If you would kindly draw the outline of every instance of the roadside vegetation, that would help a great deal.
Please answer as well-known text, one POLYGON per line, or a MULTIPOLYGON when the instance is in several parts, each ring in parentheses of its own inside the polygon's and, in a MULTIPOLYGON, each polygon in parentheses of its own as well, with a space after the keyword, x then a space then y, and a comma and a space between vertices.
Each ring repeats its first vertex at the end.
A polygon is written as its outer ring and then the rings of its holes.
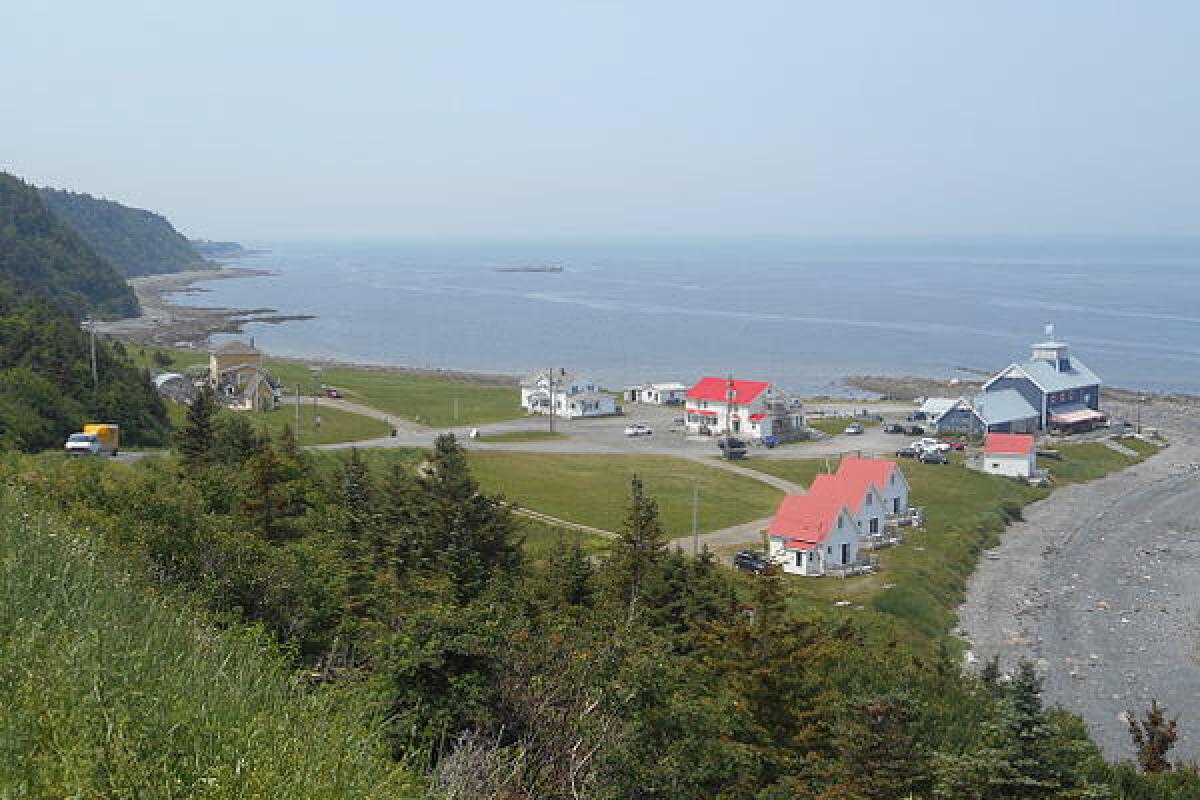
POLYGON ((563 440, 569 438, 564 434, 558 432, 526 430, 524 431, 511 431, 495 433, 482 433, 478 441, 493 443, 515 443, 563 440))
POLYGON ((127 573, 119 559, 103 556, 104 543, 84 536, 78 527, 33 511, 9 492, 0 497, 0 638, 0 702, 5 710, 0 728, 0 795, 7 797, 305 797, 399 798, 420 796, 419 782, 410 771, 390 757, 379 709, 361 690, 349 685, 312 691, 301 684, 279 647, 261 632, 239 627, 221 631, 205 623, 196 609, 149 590, 141 576, 127 573))

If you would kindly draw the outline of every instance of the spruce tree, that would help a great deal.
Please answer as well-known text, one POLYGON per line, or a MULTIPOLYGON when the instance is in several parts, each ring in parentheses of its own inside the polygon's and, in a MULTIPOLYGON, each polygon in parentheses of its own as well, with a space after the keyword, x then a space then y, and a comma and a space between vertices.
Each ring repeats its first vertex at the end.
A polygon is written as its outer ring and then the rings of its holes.
POLYGON ((610 560, 613 582, 618 601, 625 605, 630 619, 634 615, 649 578, 665 553, 665 536, 658 517, 657 503, 651 498, 646 497, 641 479, 635 475, 631 481, 630 497, 625 523, 614 546, 610 560))
POLYGON ((1156 699, 1152 699, 1150 708, 1146 711, 1144 720, 1140 721, 1132 710, 1126 712, 1130 734, 1137 751, 1136 756, 1138 764, 1144 773, 1151 773, 1163 772, 1171 770, 1171 764, 1166 758, 1167 753, 1174 745, 1178 737, 1177 718, 1167 719, 1165 710, 1157 704, 1156 699))
POLYGON ((212 461, 215 441, 214 420, 220 408, 217 402, 215 393, 209 384, 204 384, 189 406, 184 424, 177 431, 175 437, 175 446, 184 464, 190 471, 212 461))

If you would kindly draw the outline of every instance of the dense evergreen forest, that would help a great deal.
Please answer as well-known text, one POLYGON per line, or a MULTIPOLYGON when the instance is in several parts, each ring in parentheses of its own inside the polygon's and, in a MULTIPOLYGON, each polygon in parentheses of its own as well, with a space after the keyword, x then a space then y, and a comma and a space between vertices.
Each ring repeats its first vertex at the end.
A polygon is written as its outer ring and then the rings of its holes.
POLYGON ((85 241, 50 212, 34 187, 9 174, 0 173, 0 277, 17 288, 38 293, 75 315, 128 316, 138 313, 138 305, 133 292, 112 266, 92 250, 85 241))
POLYGON ((38 191, 51 212, 86 241, 96 253, 106 260, 126 277, 200 269, 211 266, 171 224, 165 217, 149 211, 128 207, 109 200, 71 191, 43 188, 38 191))
POLYGON ((222 413, 207 393, 192 405, 175 441, 177 455, 126 467, 93 461, 10 460, 0 476, 32 504, 88 531, 92 542, 121 554, 143 580, 170 593, 191 596, 214 618, 263 630, 293 654, 293 665, 315 691, 354 686, 377 698, 385 710, 385 731, 393 757, 424 772, 430 796, 459 800, 494 798, 714 798, 843 800, 1097 798, 1152 800, 1200 797, 1194 768, 1170 764, 1167 720, 1145 716, 1139 764, 1107 765, 1075 716, 1042 706, 1038 676, 1027 663, 1006 680, 993 665, 978 677, 966 673, 948 640, 922 635, 898 619, 797 603, 781 575, 749 576, 667 549, 654 500, 632 482, 624 528, 607 557, 589 558, 565 533, 558 551, 543 561, 525 557, 517 521, 503 499, 482 495, 453 436, 439 438, 431 452, 351 453, 342 457, 300 450, 288 431, 262 439, 243 417, 222 413))

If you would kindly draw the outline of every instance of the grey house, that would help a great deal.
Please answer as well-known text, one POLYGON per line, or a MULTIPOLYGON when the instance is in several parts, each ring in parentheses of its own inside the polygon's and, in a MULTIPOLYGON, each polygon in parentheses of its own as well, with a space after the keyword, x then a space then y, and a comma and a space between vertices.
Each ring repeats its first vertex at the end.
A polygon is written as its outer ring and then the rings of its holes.
MULTIPOLYGON (((1016 403, 1008 393, 1015 391, 1036 414, 1037 428, 1066 427, 1098 422, 1106 418, 1099 410, 1101 379, 1077 358, 1071 357, 1067 343, 1048 341, 1033 345, 1031 358, 1026 361, 1012 364, 987 382, 983 387, 984 403, 997 401, 999 395, 1007 395, 1010 399, 1002 404, 1016 403)), ((1021 432, 1014 428, 1011 432, 1021 432)))

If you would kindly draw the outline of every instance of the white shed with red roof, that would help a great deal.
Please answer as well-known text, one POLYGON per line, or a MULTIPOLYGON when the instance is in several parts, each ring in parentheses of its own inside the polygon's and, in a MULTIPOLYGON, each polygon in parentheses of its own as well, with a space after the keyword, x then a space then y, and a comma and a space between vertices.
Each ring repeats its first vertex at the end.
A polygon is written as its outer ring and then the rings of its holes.
POLYGON ((987 473, 1022 478, 1031 478, 1036 472, 1036 448, 1034 435, 1028 434, 1016 434, 988 433, 985 438, 983 453, 983 471, 987 473))
POLYGON ((772 436, 784 439, 792 438, 803 429, 802 404, 788 398, 769 382, 761 381, 738 380, 710 376, 703 378, 688 390, 685 403, 685 424, 690 434, 739 435, 755 438, 772 436))
POLYGON ((785 495, 768 529, 768 557, 787 573, 810 576, 823 575, 833 569, 857 564, 859 534, 857 525, 844 504, 828 498, 811 495, 785 495))

